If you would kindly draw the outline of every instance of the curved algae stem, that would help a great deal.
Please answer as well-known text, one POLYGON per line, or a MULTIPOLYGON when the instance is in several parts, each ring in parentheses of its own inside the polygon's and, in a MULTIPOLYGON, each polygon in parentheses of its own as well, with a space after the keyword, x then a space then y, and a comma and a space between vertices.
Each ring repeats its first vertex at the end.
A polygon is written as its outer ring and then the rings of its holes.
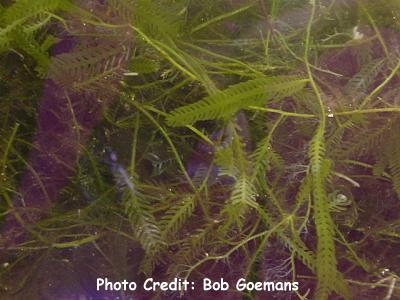
POLYGON ((369 94, 362 102, 359 107, 360 109, 367 105, 371 100, 371 99, 379 93, 389 82, 396 74, 399 71, 400 67, 400 59, 397 64, 392 70, 388 77, 386 77, 384 81, 369 94))
MULTIPOLYGON (((275 131, 282 122, 284 118, 285 117, 281 114, 277 120, 276 120, 271 128, 268 133, 267 138, 267 144, 269 145, 272 139, 272 137, 275 131)), ((257 172, 253 172, 253 173, 250 179, 253 184, 254 182, 257 178, 257 172)))
POLYGON ((160 131, 170 146, 172 151, 179 166, 185 178, 196 195, 199 199, 199 201, 198 202, 204 214, 207 219, 212 219, 209 215, 208 209, 207 209, 199 196, 199 193, 195 185, 192 180, 188 174, 177 150, 174 144, 166 131, 151 115, 143 106, 139 105, 134 101, 132 101, 132 104, 149 119, 150 122, 154 124, 156 128, 160 131))
POLYGON ((7 142, 7 144, 4 150, 1 161, 0 162, 0 172, 4 172, 6 168, 8 157, 8 155, 12 146, 12 144, 15 138, 17 132, 20 125, 19 123, 16 123, 13 128, 11 132, 11 134, 7 142))
POLYGON ((254 253, 249 260, 247 264, 246 270, 245 270, 243 278, 247 278, 249 275, 258 259, 260 254, 266 247, 267 241, 268 243, 269 236, 266 235, 262 240, 254 253))
POLYGON ((195 190, 195 186, 190 177, 187 173, 183 163, 177 150, 171 139, 165 129, 161 126, 159 122, 155 120, 143 106, 139 105, 134 101, 130 102, 141 112, 148 118, 150 122, 154 124, 156 128, 160 131, 170 146, 173 153, 186 179, 189 183, 191 187, 195 190))
POLYGON ((188 279, 191 273, 201 265, 208 261, 212 260, 215 261, 225 259, 229 257, 234 252, 242 247, 249 242, 253 240, 257 239, 261 237, 268 238, 273 234, 278 231, 281 226, 287 222, 287 218, 282 219, 282 220, 269 230, 264 231, 249 237, 243 240, 224 254, 216 256, 207 256, 188 268, 184 277, 184 279, 188 279))
MULTIPOLYGON (((50 198, 44 185, 39 175, 31 165, 19 154, 17 150, 12 147, 12 149, 16 156, 20 159, 23 164, 25 164, 27 168, 32 174, 44 195, 48 203, 51 203, 50 198)), ((25 204, 22 198, 22 203, 25 208, 25 204)))
POLYGON ((222 14, 209 20, 208 21, 198 25, 191 30, 191 33, 194 33, 212 24, 220 21, 235 15, 244 11, 252 7, 254 3, 251 4, 246 6, 241 7, 238 9, 222 14))
POLYGON ((99 235, 90 235, 85 238, 83 238, 79 240, 69 241, 71 242, 53 243, 52 242, 51 247, 58 249, 62 249, 76 247, 80 246, 87 243, 93 242, 101 237, 101 234, 97 234, 99 235))
MULTIPOLYGON (((265 180, 261 180, 259 183, 261 188, 266 192, 269 199, 272 203, 277 209, 280 215, 282 216, 285 214, 284 210, 280 204, 280 202, 274 193, 273 189, 271 188, 265 180)), ((274 132, 281 123, 284 118, 282 114, 276 121, 270 130, 267 137, 269 141, 272 139, 272 136, 274 132)), ((255 171, 250 178, 250 182, 251 181, 253 185, 254 183, 257 179, 257 175, 258 175, 255 171)), ((268 219, 264 215, 263 219, 268 223, 268 219)))
POLYGON ((161 99, 163 99, 169 94, 178 90, 183 87, 187 84, 192 81, 190 78, 185 78, 172 87, 168 89, 164 92, 152 100, 145 102, 151 104, 157 102, 161 99))
POLYGON ((359 5, 360 5, 363 11, 366 15, 373 28, 378 39, 383 49, 387 59, 389 59, 390 56, 389 51, 385 42, 376 24, 376 23, 370 14, 362 1, 359 1, 359 5))
MULTIPOLYGON (((135 31, 150 45, 158 51, 174 66, 184 74, 186 74, 190 78, 203 84, 203 85, 209 94, 213 94, 217 89, 212 81, 206 75, 203 79, 202 76, 195 76, 200 74, 193 67, 187 60, 184 55, 180 54, 168 45, 166 43, 162 43, 156 40, 154 40, 149 37, 142 31, 138 28, 132 25, 128 26, 135 31), (191 70, 189 70, 179 63, 178 61, 182 62, 184 65, 189 66, 191 70)), ((170 45, 174 45, 174 42, 169 38, 170 45)))
MULTIPOLYGON (((141 36, 147 43, 153 47, 159 52, 174 66, 183 73, 190 77, 190 78, 194 80, 199 81, 199 79, 191 72, 182 66, 171 57, 164 48, 160 46, 159 43, 154 41, 138 28, 132 25, 129 25, 130 29, 131 28, 141 36)), ((161 45, 165 46, 164 44, 161 45)))
MULTIPOLYGON (((209 144, 213 146, 214 144, 214 142, 212 140, 199 130, 193 126, 191 125, 185 125, 185 127, 191 130, 203 140, 209 144)), ((152 111, 164 117, 168 116, 168 113, 166 113, 157 109, 152 106, 147 105, 143 105, 142 107, 147 110, 150 111, 152 111)))
POLYGON ((139 129, 140 115, 138 114, 135 119, 135 126, 133 134, 132 148, 131 153, 131 157, 129 169, 129 172, 131 175, 135 173, 134 172, 136 167, 136 158, 137 146, 139 129))
POLYGON ((236 59, 219 54, 208 50, 193 44, 181 41, 180 44, 187 46, 200 52, 202 52, 211 56, 238 64, 238 65, 242 66, 250 71, 251 71, 258 75, 263 76, 265 74, 253 68, 249 65, 236 59))
POLYGON ((342 115, 364 114, 377 113, 399 113, 400 111, 400 107, 393 107, 391 108, 385 108, 367 109, 362 109, 349 111, 345 111, 341 112, 333 113, 335 116, 342 115))
POLYGON ((306 114, 290 112, 280 110, 276 109, 262 107, 256 106, 248 106, 248 107, 244 109, 247 109, 259 111, 275 113, 279 114, 283 116, 291 117, 310 118, 314 118, 318 116, 311 114, 306 114))
MULTIPOLYGON (((284 38, 280 32, 277 32, 276 34, 279 38, 279 39, 282 43, 288 52, 297 60, 304 63, 304 59, 298 56, 289 46, 286 42, 284 38)), ((330 74, 337 77, 341 77, 344 75, 337 73, 333 72, 329 70, 323 69, 312 64, 308 63, 311 68, 324 73, 330 74)))
MULTIPOLYGON (((343 163, 345 163, 359 166, 369 169, 373 170, 374 166, 366 163, 354 160, 348 159, 347 160, 343 160, 343 163)), ((386 178, 391 179, 391 175, 384 171, 380 174, 384 177, 388 177, 386 178)))
MULTIPOLYGON (((339 116, 359 114, 382 113, 400 113, 400 107, 392 107, 391 108, 387 108, 365 109, 359 109, 355 110, 338 112, 332 113, 334 116, 339 116)), ((310 118, 314 118, 318 116, 311 114, 306 114, 290 112, 269 108, 254 106, 250 106, 245 109, 247 109, 259 111, 275 113, 285 116, 289 117, 310 118)), ((325 115, 328 116, 327 112, 325 115)))
POLYGON ((348 182, 354 186, 355 187, 359 188, 360 186, 360 184, 351 178, 346 175, 342 173, 338 172, 334 171, 336 172, 333 172, 334 175, 348 182))
POLYGON ((307 25, 306 33, 305 42, 304 61, 311 86, 317 98, 320 108, 321 115, 320 116, 320 122, 321 130, 325 131, 326 121, 326 117, 325 108, 323 104, 322 98, 314 79, 311 70, 311 65, 309 62, 308 55, 309 57, 310 42, 312 22, 315 14, 316 7, 315 0, 311 0, 310 2, 312 6, 312 9, 308 24, 307 25))
POLYGON ((371 272, 372 268, 368 264, 368 263, 358 256, 356 252, 353 248, 351 244, 349 244, 342 232, 336 227, 335 229, 338 235, 342 241, 339 240, 339 244, 340 243, 346 247, 349 251, 350 253, 362 268, 367 272, 371 272))

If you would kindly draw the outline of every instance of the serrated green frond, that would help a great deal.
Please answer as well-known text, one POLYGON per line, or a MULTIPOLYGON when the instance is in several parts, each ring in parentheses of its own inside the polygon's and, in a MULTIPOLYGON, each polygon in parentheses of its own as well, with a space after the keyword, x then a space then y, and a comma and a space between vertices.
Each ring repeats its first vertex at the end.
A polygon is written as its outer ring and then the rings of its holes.
POLYGON ((282 165, 283 161, 279 154, 275 152, 271 144, 272 142, 272 137, 275 130, 281 122, 281 117, 274 124, 269 131, 268 135, 263 139, 259 143, 254 151, 251 156, 251 161, 253 162, 252 179, 253 181, 259 177, 264 181, 266 172, 272 164, 276 166, 282 165))
POLYGON ((270 154, 272 151, 271 141, 271 137, 268 135, 257 145, 256 149, 253 153, 252 152, 251 159, 254 163, 253 178, 257 178, 260 175, 264 175, 267 170, 269 166, 269 162, 270 154))
POLYGON ((330 207, 325 185, 326 181, 327 171, 325 155, 324 126, 320 125, 317 129, 311 142, 309 154, 310 158, 310 166, 312 178, 312 190, 314 213, 314 219, 318 238, 317 247, 316 270, 318 282, 316 293, 316 299, 327 299, 331 291, 335 290, 339 279, 331 274, 337 274, 336 264, 337 265, 334 240, 335 234, 335 227, 330 214, 330 207))
POLYGON ((133 194, 130 190, 127 190, 126 196, 124 202, 125 210, 134 233, 135 238, 139 241, 141 245, 147 254, 151 254, 156 252, 164 243, 162 239, 159 227, 155 218, 152 213, 152 207, 146 203, 147 200, 138 193, 133 194))
POLYGON ((236 180, 232 188, 232 192, 223 209, 222 214, 227 216, 227 222, 225 228, 229 227, 229 225, 235 224, 240 227, 243 225, 243 221, 250 208, 260 209, 256 200, 256 189, 250 177, 251 167, 251 160, 248 158, 242 138, 237 131, 238 129, 233 122, 229 122, 226 129, 230 143, 217 153, 219 153, 218 160, 222 168, 219 174, 228 175, 236 180))
POLYGON ((230 117, 240 110, 252 105, 262 105, 272 98, 280 99, 289 96, 303 88, 307 80, 297 76, 278 76, 274 77, 263 77, 233 85, 224 90, 209 96, 195 103, 178 108, 170 113, 166 120, 170 126, 181 126, 194 123, 196 121, 230 117))
POLYGON ((133 21, 135 9, 135 1, 133 0, 109 0, 107 1, 108 5, 112 8, 113 13, 114 13, 123 21, 130 23, 133 21))
POLYGON ((159 226, 161 230, 161 235, 165 241, 168 237, 173 237, 181 229, 183 225, 186 221, 192 214, 194 210, 195 206, 195 199, 194 195, 187 195, 180 200, 166 212, 160 221, 159 226))
MULTIPOLYGON (((180 261, 186 264, 192 262, 200 256, 204 254, 204 245, 208 244, 211 240, 215 238, 215 230, 214 232, 215 227, 213 223, 209 223, 203 228, 196 230, 183 241, 181 248, 178 252, 176 256, 180 259, 180 261)), ((178 265, 175 266, 178 267, 178 265)))
POLYGON ((310 175, 306 175, 303 179, 298 189, 298 191, 295 198, 296 200, 296 204, 297 206, 301 206, 303 203, 305 201, 310 198, 312 189, 312 182, 311 177, 310 175))
POLYGON ((129 64, 129 70, 133 72, 135 72, 139 74, 144 74, 151 73, 155 72, 159 70, 160 66, 158 62, 147 58, 142 56, 137 56, 132 59, 129 64))
POLYGON ((3 28, 1 28, 0 33, 0 52, 2 52, 6 50, 9 46, 11 42, 13 39, 12 34, 15 30, 21 24, 16 22, 15 23, 7 25, 3 28))
POLYGON ((243 176, 247 177, 249 173, 250 169, 250 161, 247 154, 245 149, 245 145, 240 134, 241 129, 235 123, 231 121, 227 125, 225 129, 225 133, 226 137, 224 137, 225 142, 222 142, 222 145, 217 149, 215 157, 215 163, 218 164, 221 168, 220 174, 226 175, 230 176, 234 178, 238 177, 243 176))
POLYGON ((17 22, 24 21, 28 19, 36 16, 42 13, 49 12, 53 12, 57 10, 67 10, 71 8, 72 4, 67 0, 37 0, 33 1, 29 0, 16 0, 15 3, 6 9, 1 17, 1 22, 4 24, 11 24, 17 22))
POLYGON ((161 39, 170 38, 174 39, 178 36, 182 29, 182 19, 179 15, 179 12, 174 4, 170 2, 146 0, 138 0, 135 4, 135 9, 134 24, 149 37, 161 39))
POLYGON ((384 153, 385 159, 389 168, 389 172, 391 176, 393 187, 399 197, 400 197, 400 140, 398 137, 400 126, 398 125, 391 128, 389 138, 388 138, 384 149, 384 153))
POLYGON ((226 175, 231 177, 236 178, 238 171, 235 165, 235 161, 234 154, 232 147, 232 145, 228 145, 227 147, 217 149, 215 153, 215 158, 214 160, 215 164, 219 166, 219 175, 226 175))
POLYGON ((382 70, 385 65, 385 59, 377 59, 362 67, 360 71, 354 76, 350 79, 345 88, 347 92, 353 94, 359 92, 366 93, 368 89, 373 82, 376 78, 376 77, 382 70))
MULTIPOLYGON (((316 177, 320 177, 325 157, 325 150, 324 131, 324 127, 320 125, 317 129, 310 143, 309 153, 310 161, 310 165, 313 178, 313 179, 316 177)), ((321 178, 319 179, 323 179, 325 178, 321 178)))
POLYGON ((390 126, 390 123, 384 122, 386 121, 380 122, 375 121, 373 127, 367 125, 359 129, 357 134, 350 140, 342 144, 342 149, 336 154, 340 157, 351 157, 354 155, 362 155, 370 152, 375 153, 379 149, 382 142, 384 140, 390 126))
POLYGON ((101 85, 111 77, 118 75, 124 62, 129 58, 129 50, 120 45, 110 45, 97 46, 74 52, 61 54, 55 57, 52 62, 49 72, 49 78, 50 78, 62 86, 78 91, 87 88, 103 87, 101 85))
MULTIPOLYGON (((40 15, 34 21, 27 22, 23 19, 15 21, 9 24, 4 24, 0 31, 0 52, 7 50, 12 46, 18 49, 20 49, 28 54, 32 55, 32 52, 36 53, 41 52, 48 57, 46 45, 38 45, 39 41, 38 42, 35 36, 36 32, 44 26, 50 21, 49 17, 45 15, 40 15)), ((33 55, 33 57, 36 61, 38 59, 37 55, 33 55)), ((42 64, 41 60, 37 61, 39 66, 42 64)))
POLYGON ((50 62, 50 58, 47 49, 43 49, 43 47, 35 40, 33 35, 21 30, 15 30, 13 33, 13 37, 14 41, 13 42, 17 47, 31 56, 35 60, 37 64, 36 69, 37 72, 40 77, 44 77, 47 71, 50 62))
POLYGON ((228 225, 232 224, 236 224, 240 229, 243 225, 244 219, 250 208, 254 208, 258 210, 258 204, 256 201, 256 190, 250 179, 245 176, 240 176, 237 180, 234 185, 231 195, 227 203, 224 208, 224 212, 226 213, 228 219, 227 222, 228 225))
POLYGON ((286 245, 291 252, 295 254, 298 259, 303 262, 304 265, 308 267, 311 271, 315 272, 316 268, 316 259, 314 253, 310 250, 307 247, 298 235, 293 235, 290 237, 283 233, 279 233, 281 234, 278 234, 278 238, 286 245))

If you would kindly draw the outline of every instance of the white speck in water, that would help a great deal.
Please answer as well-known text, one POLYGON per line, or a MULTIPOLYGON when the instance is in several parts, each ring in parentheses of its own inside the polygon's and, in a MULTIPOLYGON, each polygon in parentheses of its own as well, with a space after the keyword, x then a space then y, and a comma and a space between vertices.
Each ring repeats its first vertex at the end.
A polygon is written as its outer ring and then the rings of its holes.
POLYGON ((3 268, 6 268, 10 265, 8 264, 10 263, 6 262, 2 264, 3 268))
POLYGON ((330 118, 333 118, 334 116, 334 115, 331 108, 329 106, 327 109, 328 114, 326 115, 330 118))
POLYGON ((354 26, 356 27, 353 27, 353 39, 355 40, 359 40, 363 38, 364 38, 364 34, 360 32, 358 26, 354 26))
POLYGON ((126 72, 122 74, 125 76, 137 76, 140 74, 136 72, 126 72))
POLYGON ((384 269, 381 269, 381 274, 382 276, 386 276, 388 272, 389 274, 390 270, 391 269, 386 268, 382 268, 384 269))

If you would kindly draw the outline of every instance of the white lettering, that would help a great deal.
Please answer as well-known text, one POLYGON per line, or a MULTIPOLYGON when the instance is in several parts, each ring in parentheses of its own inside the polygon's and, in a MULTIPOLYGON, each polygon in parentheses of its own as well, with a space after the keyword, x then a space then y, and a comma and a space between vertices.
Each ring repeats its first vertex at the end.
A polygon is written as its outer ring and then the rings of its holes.
POLYGON ((151 291, 153 288, 153 284, 152 286, 153 280, 153 278, 148 278, 148 280, 147 278, 143 284, 143 286, 144 290, 149 291, 151 291), (147 285, 150 284, 150 286, 147 285))
POLYGON ((102 278, 97 278, 97 283, 96 288, 98 292, 100 288, 103 284, 104 285, 105 280, 102 278))
POLYGON ((203 290, 206 291, 211 291, 209 290, 216 291, 227 291, 229 288, 229 283, 227 282, 222 278, 218 281, 213 282, 212 280, 208 278, 204 278, 203 281, 203 290))
POLYGON ((126 280, 121 281, 123 282, 113 282, 108 280, 108 278, 97 278, 96 283, 96 288, 98 292, 102 286, 106 291, 110 290, 111 291, 121 291, 119 290, 128 291, 126 290, 134 291, 138 288, 136 282, 129 282, 126 280))

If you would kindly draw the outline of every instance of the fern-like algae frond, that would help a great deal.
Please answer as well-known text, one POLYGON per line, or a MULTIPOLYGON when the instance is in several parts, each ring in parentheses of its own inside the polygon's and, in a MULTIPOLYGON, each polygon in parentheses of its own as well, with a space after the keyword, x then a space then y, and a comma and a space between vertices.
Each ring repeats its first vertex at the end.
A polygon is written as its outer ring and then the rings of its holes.
POLYGON ((235 173, 229 174, 236 180, 232 188, 232 192, 223 209, 223 214, 226 214, 227 218, 226 226, 236 224, 240 229, 243 225, 243 221, 251 208, 259 210, 259 206, 256 200, 256 189, 251 179, 250 172, 251 164, 247 157, 247 154, 243 143, 233 124, 230 123, 232 135, 232 142, 229 146, 232 150, 230 152, 232 156, 230 160, 233 166, 229 167, 225 166, 225 168, 234 172, 235 173))
POLYGON ((40 77, 44 77, 48 68, 50 61, 50 59, 47 51, 49 46, 51 46, 55 39, 50 34, 42 44, 39 44, 31 33, 28 32, 27 27, 22 30, 15 30, 13 33, 14 40, 13 44, 14 44, 20 49, 21 49, 28 54, 35 60, 37 64, 36 69, 37 72, 40 77))
POLYGON ((111 77, 119 74, 122 66, 129 56, 129 50, 120 45, 116 46, 111 44, 107 45, 87 48, 77 52, 61 54, 54 58, 52 65, 49 71, 49 77, 62 86, 68 88, 78 91, 89 88, 94 88, 101 87, 103 83, 111 77))
POLYGON ((400 126, 398 122, 391 129, 389 133, 389 137, 388 141, 385 146, 383 153, 383 157, 379 158, 379 160, 384 160, 389 168, 389 172, 391 176, 393 187, 399 197, 400 195, 400 140, 398 137, 400 126))
POLYGON ((69 10, 72 6, 71 2, 67 0, 37 0, 33 1, 27 0, 18 0, 12 5, 6 9, 1 17, 1 21, 7 24, 24 21, 30 18, 35 17, 42 13, 51 12, 58 10, 69 10))
POLYGON ((51 44, 47 38, 44 39, 45 43, 41 43, 37 37, 37 31, 50 22, 54 12, 59 11, 65 11, 70 10, 73 6, 71 2, 67 0, 40 0, 36 1, 20 0, 14 2, 12 5, 4 9, 0 14, 0 53, 7 50, 12 47, 31 56, 36 61, 37 65, 36 70, 41 78, 43 77, 47 69, 49 62, 49 56, 47 51, 51 44))
POLYGON ((349 93, 353 93, 358 92, 366 93, 368 89, 372 83, 376 78, 376 77, 382 70, 385 65, 385 59, 376 59, 363 67, 356 75, 351 78, 347 84, 346 89, 349 93))
POLYGON ((180 107, 170 113, 167 119, 168 124, 172 126, 181 126, 189 124, 202 120, 208 120, 222 118, 229 118, 240 110, 253 105, 263 105, 268 100, 275 98, 278 100, 291 95, 302 89, 308 80, 297 76, 276 76, 274 77, 262 77, 234 85, 222 91, 206 97, 195 103, 180 107))
POLYGON ((196 204, 194 195, 189 194, 169 209, 164 215, 160 221, 159 224, 161 231, 161 235, 165 241, 168 237, 172 237, 181 229, 183 225, 186 221, 192 214, 194 210, 196 204))
POLYGON ((158 62, 150 59, 143 56, 137 56, 133 58, 132 58, 129 64, 129 70, 130 70, 139 74, 143 74, 152 73, 157 71, 161 68, 158 62))
POLYGON ((324 126, 319 125, 313 138, 310 145, 310 164, 312 179, 312 193, 314 212, 314 219, 318 238, 317 251, 317 258, 316 269, 318 281, 316 296, 317 299, 327 299, 329 294, 332 290, 336 290, 343 296, 347 296, 347 289, 342 277, 335 267, 337 265, 334 239, 335 235, 335 226, 330 214, 330 207, 325 185, 326 179, 329 174, 329 165, 326 161, 325 154, 324 131, 324 126))
POLYGON ((133 20, 135 8, 135 1, 133 0, 108 0, 107 2, 112 9, 114 13, 124 21, 128 23, 132 22, 133 20))
POLYGON ((119 170, 119 180, 123 180, 124 186, 124 193, 123 197, 125 210, 126 215, 127 215, 135 237, 140 243, 145 251, 146 255, 150 256, 157 252, 164 243, 162 240, 160 230, 156 219, 153 214, 152 207, 148 204, 148 200, 144 193, 141 192, 138 180, 134 177, 130 178, 126 172, 119 170))
POLYGON ((256 191, 254 186, 249 179, 245 176, 241 175, 237 180, 234 185, 232 193, 229 200, 224 209, 228 217, 227 224, 237 224, 239 228, 242 228, 244 219, 246 215, 250 208, 254 208, 258 209, 258 204, 256 201, 256 191))
POLYGON ((335 149, 335 156, 338 156, 340 158, 351 157, 355 157, 363 155, 367 153, 376 153, 385 140, 392 122, 390 119, 374 119, 373 122, 373 126, 371 129, 371 124, 369 121, 364 124, 358 126, 358 133, 351 140, 345 141, 341 143, 339 149, 335 149))
POLYGON ((131 195, 125 199, 125 206, 126 212, 128 216, 133 230, 134 230, 135 236, 140 242, 145 251, 149 253, 154 253, 162 243, 160 232, 156 221, 154 217, 151 212, 151 207, 145 203, 146 199, 142 198, 138 195, 131 195))
POLYGON ((136 27, 140 28, 145 34, 151 38, 162 39, 173 39, 178 36, 182 29, 182 19, 179 15, 179 12, 175 6, 163 1, 139 0, 135 2, 135 13, 134 22, 136 27))
POLYGON ((276 128, 280 125, 283 118, 281 115, 280 117, 273 125, 269 131, 267 136, 259 142, 255 150, 251 155, 251 159, 253 162, 254 168, 252 172, 252 180, 254 181, 259 178, 264 181, 264 176, 270 165, 271 164, 279 165, 283 165, 282 160, 278 153, 275 152, 272 146, 272 137, 276 128))

